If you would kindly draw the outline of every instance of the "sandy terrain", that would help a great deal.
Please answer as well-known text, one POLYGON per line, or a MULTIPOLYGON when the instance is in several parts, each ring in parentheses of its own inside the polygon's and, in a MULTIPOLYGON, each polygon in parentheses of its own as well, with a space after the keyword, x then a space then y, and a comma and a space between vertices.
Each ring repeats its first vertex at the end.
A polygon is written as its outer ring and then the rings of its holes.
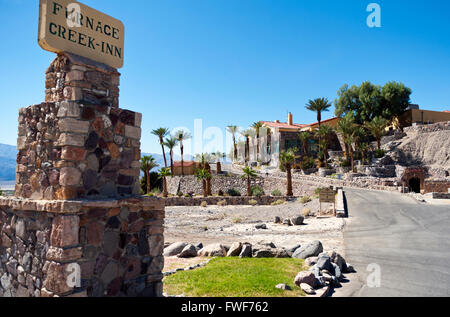
MULTIPOLYGON (((166 207, 165 232, 165 241, 171 243, 181 241, 191 243, 197 243, 201 242, 205 245, 212 243, 221 243, 227 245, 237 242, 249 242, 253 244, 260 242, 272 242, 278 247, 290 246, 296 244, 304 244, 314 240, 320 240, 324 247, 325 251, 334 250, 343 254, 342 230, 346 220, 333 217, 307 217, 302 226, 288 226, 274 223, 274 217, 278 216, 282 219, 300 215, 303 208, 308 207, 314 212, 318 212, 319 204, 317 199, 305 204, 298 202, 293 202, 277 206, 237 206, 179 207, 166 207), (256 224, 266 223, 267 230, 254 228, 256 224)), ((322 204, 323 211, 330 206, 322 204)))

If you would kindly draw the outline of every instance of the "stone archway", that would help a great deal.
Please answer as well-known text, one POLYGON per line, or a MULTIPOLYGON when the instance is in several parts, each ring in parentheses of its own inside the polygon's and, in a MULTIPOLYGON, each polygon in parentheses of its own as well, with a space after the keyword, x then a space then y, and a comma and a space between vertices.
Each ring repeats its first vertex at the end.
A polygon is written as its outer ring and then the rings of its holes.
POLYGON ((411 192, 420 193, 421 189, 421 183, 420 179, 416 177, 411 177, 413 178, 410 178, 408 183, 410 191, 411 192))

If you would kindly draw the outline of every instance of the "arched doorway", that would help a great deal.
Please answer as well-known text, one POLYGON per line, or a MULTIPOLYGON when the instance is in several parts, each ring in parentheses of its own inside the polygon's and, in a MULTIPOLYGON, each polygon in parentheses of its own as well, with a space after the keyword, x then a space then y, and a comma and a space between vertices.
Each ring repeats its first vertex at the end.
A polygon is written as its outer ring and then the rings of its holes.
POLYGON ((421 182, 419 178, 415 177, 414 177, 410 179, 408 183, 409 184, 409 188, 411 192, 420 193, 421 187, 421 182))

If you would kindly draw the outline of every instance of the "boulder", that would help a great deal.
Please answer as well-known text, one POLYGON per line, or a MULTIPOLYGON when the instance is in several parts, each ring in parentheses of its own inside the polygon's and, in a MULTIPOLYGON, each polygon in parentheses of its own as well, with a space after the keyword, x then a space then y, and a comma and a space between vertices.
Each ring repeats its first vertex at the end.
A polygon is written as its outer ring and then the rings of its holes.
POLYGON ((280 224, 282 222, 280 217, 276 216, 274 219, 274 223, 276 224, 280 224))
POLYGON ((331 262, 334 263, 340 267, 338 268, 342 271, 344 271, 346 267, 346 262, 344 258, 338 253, 334 251, 330 252, 327 252, 327 253, 330 257, 331 262))
POLYGON ((306 259, 305 262, 306 265, 312 267, 310 266, 314 266, 317 263, 318 257, 310 257, 306 259))
POLYGON ((302 225, 304 221, 304 217, 302 216, 295 216, 297 217, 292 217, 291 219, 291 223, 294 225, 302 225))
POLYGON ((197 251, 203 248, 203 244, 202 243, 198 243, 194 245, 196 247, 197 251))
POLYGON ((182 252, 183 250, 188 244, 184 242, 178 242, 174 243, 165 248, 163 254, 165 256, 175 256, 182 252))
POLYGON ((222 257, 226 256, 226 250, 222 244, 218 243, 215 244, 207 245, 198 252, 198 255, 203 256, 217 256, 222 257))
POLYGON ((230 257, 239 256, 242 250, 242 246, 243 246, 241 242, 235 242, 237 243, 233 243, 227 253, 227 256, 230 257))
POLYGON ((317 266, 318 265, 316 265, 312 266, 309 270, 311 272, 315 275, 316 278, 320 277, 322 274, 320 270, 317 266))
POLYGON ((283 222, 283 224, 288 226, 292 226, 291 220, 289 219, 284 219, 283 222))
POLYGON ((287 290, 291 290, 291 287, 289 285, 285 284, 279 284, 275 286, 277 289, 287 290))
POLYGON ((294 243, 292 244, 282 245, 283 248, 288 251, 292 253, 294 253, 297 249, 301 247, 302 246, 298 243, 294 243))
POLYGON ((323 252, 323 247, 320 241, 316 240, 316 241, 301 247, 296 250, 292 256, 294 258, 302 259, 306 259, 310 257, 317 256, 321 253, 323 252))
POLYGON ((340 282, 343 278, 342 272, 337 264, 333 263, 332 264, 334 271, 334 275, 340 282))
POLYGON ((326 270, 334 273, 334 269, 331 263, 331 260, 328 254, 324 253, 320 253, 322 254, 319 254, 318 259, 316 265, 320 270, 326 270))
POLYGON ((252 246, 249 244, 244 244, 242 247, 241 253, 239 255, 240 258, 251 257, 252 257, 252 246))
POLYGON ((308 271, 302 271, 298 273, 294 280, 295 285, 299 286, 303 283, 307 284, 312 287, 314 287, 316 283, 316 278, 314 274, 312 272, 308 271))
POLYGON ((197 250, 195 246, 191 244, 188 244, 177 256, 180 258, 187 258, 196 257, 197 255, 197 250))
POLYGON ((259 230, 260 229, 264 230, 268 228, 267 227, 266 224, 259 224, 254 227, 259 230))
POLYGON ((254 250, 253 251, 253 257, 258 258, 275 258, 277 254, 277 250, 272 248, 262 248, 254 250))
POLYGON ((315 292, 313 286, 312 288, 309 284, 303 283, 302 284, 301 282, 300 287, 302 290, 304 292, 309 295, 313 295, 317 293, 315 292))
POLYGON ((346 264, 346 266, 344 270, 342 271, 345 273, 356 273, 356 271, 352 265, 348 264, 346 264))

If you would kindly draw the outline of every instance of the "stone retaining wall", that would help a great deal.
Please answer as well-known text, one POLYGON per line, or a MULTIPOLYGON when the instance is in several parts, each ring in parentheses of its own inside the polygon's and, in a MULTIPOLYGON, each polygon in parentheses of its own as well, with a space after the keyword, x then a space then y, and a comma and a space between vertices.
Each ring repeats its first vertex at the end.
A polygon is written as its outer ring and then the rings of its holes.
POLYGON ((424 185, 424 193, 448 193, 448 192, 450 188, 450 181, 439 181, 425 180, 424 185))
POLYGON ((0 296, 35 297, 72 296, 162 296, 162 270, 164 263, 162 253, 164 245, 163 231, 164 203, 161 199, 147 197, 118 200, 90 201, 38 201, 10 198, 0 198, 1 252, 0 281, 0 296), (69 285, 66 280, 72 280, 75 284, 69 285))
POLYGON ((296 199, 296 197, 281 196, 277 197, 273 196, 249 197, 245 196, 236 196, 232 197, 228 196, 219 197, 216 196, 212 197, 170 197, 165 199, 165 206, 200 206, 204 201, 209 205, 217 205, 218 202, 225 200, 227 205, 250 205, 249 202, 251 199, 257 201, 258 205, 269 205, 276 201, 280 200, 291 201, 296 199))

